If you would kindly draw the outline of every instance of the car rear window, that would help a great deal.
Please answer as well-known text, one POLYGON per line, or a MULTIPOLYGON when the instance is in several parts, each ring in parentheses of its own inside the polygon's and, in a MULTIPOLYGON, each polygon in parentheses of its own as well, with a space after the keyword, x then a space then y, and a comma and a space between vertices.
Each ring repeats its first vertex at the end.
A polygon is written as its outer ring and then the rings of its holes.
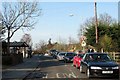
POLYGON ((100 61, 111 61, 110 57, 106 54, 90 54, 89 56, 89 60, 100 61))
POLYGON ((67 53, 66 57, 67 56, 75 56, 75 53, 67 53))

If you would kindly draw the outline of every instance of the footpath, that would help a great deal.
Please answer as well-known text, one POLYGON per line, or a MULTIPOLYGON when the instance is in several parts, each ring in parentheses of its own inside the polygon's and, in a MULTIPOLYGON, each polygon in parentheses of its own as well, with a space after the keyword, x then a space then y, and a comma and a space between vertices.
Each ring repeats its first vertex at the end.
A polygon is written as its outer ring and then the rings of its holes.
POLYGON ((23 59, 23 63, 13 66, 9 67, 10 68, 4 69, 2 71, 2 80, 25 80, 26 77, 34 71, 35 71, 37 67, 38 67, 40 63, 39 56, 35 55, 30 58, 27 58, 23 59))

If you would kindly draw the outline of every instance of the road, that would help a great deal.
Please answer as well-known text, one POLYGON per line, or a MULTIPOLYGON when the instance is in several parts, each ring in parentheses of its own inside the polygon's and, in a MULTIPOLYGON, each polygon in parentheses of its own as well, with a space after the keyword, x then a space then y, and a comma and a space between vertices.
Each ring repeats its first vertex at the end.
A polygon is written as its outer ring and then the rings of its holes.
POLYGON ((96 78, 91 79, 87 79, 86 75, 84 73, 80 73, 79 70, 72 66, 72 63, 64 63, 63 61, 59 61, 55 59, 51 56, 39 56, 40 62, 39 66, 36 68, 36 70, 27 76, 26 79, 31 79, 33 78, 46 80, 47 79, 59 79, 64 80, 62 79, 66 80, 68 78, 72 80, 80 80, 78 79, 82 80, 80 79, 91 80, 97 80, 95 79, 100 80, 104 80, 102 79, 109 80, 119 80, 119 79, 101 78, 100 79, 96 78))

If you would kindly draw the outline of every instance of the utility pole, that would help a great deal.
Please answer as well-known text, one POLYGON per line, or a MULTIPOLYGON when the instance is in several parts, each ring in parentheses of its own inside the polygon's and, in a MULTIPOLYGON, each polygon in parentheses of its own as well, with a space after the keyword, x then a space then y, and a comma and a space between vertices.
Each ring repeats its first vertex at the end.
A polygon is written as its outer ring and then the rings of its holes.
POLYGON ((94 5, 94 9, 95 19, 95 27, 96 39, 96 45, 98 42, 98 26, 97 13, 97 3, 95 1, 94 5))

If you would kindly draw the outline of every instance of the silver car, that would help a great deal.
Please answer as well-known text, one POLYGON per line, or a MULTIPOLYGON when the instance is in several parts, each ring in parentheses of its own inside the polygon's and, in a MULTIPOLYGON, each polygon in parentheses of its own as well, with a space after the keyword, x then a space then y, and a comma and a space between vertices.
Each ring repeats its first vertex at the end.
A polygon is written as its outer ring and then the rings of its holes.
POLYGON ((57 59, 60 60, 64 60, 63 56, 64 57, 66 53, 67 52, 61 52, 57 55, 57 59))

